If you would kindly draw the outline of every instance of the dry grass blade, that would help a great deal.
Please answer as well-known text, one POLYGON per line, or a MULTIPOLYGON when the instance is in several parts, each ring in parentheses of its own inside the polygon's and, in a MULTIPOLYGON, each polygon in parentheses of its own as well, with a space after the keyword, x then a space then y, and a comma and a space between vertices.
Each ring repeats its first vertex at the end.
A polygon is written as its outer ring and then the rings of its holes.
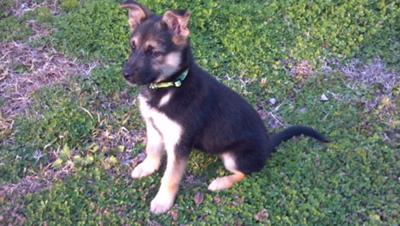
POLYGON ((2 115, 0 111, 0 141, 1 141, 6 138, 9 134, 11 134, 12 129, 14 120, 9 119, 5 119, 2 115))
POLYGON ((8 43, 0 43, 0 97, 3 102, 0 110, 5 118, 12 118, 17 115, 24 112, 30 104, 30 95, 43 87, 59 83, 65 82, 67 78, 76 75, 86 75, 93 67, 93 65, 81 65, 73 61, 66 58, 61 54, 57 53, 54 49, 50 49, 46 47, 36 49, 32 48, 27 45, 14 42, 8 43))
POLYGON ((59 6, 59 2, 61 1, 48 0, 40 1, 40 3, 36 1, 28 0, 15 0, 10 10, 10 14, 17 16, 22 16, 27 12, 32 11, 36 9, 41 7, 45 7, 49 9, 50 10, 52 14, 56 15, 60 13, 59 6))

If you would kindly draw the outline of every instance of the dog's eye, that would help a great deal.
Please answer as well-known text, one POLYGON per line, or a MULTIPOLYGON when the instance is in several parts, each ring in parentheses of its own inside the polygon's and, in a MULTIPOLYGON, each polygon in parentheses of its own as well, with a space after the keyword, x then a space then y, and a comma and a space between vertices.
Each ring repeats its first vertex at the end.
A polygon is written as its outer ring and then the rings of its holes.
POLYGON ((147 54, 152 56, 153 57, 158 57, 162 54, 161 52, 154 49, 154 47, 150 46, 149 46, 146 51, 147 54))
POLYGON ((162 53, 158 51, 153 51, 152 54, 153 57, 158 57, 162 55, 162 53))

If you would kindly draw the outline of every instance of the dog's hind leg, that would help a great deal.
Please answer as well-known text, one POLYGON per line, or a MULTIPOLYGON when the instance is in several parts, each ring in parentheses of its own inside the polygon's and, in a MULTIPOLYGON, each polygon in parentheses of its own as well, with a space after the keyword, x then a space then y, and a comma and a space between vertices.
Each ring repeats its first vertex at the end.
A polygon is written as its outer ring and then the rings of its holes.
POLYGON ((164 150, 163 140, 161 135, 159 131, 155 127, 150 119, 145 119, 146 125, 147 140, 146 147, 146 157, 144 161, 135 167, 131 174, 132 178, 136 179, 139 178, 151 175, 154 172, 158 170, 160 166, 161 160, 164 150))
POLYGON ((233 173, 232 175, 221 177, 219 177, 213 180, 208 187, 209 190, 214 191, 224 190, 229 188, 233 186, 235 183, 239 182, 245 178, 245 174, 241 172, 237 169, 235 157, 231 154, 229 153, 225 153, 221 155, 221 158, 224 164, 225 168, 229 171, 233 173))

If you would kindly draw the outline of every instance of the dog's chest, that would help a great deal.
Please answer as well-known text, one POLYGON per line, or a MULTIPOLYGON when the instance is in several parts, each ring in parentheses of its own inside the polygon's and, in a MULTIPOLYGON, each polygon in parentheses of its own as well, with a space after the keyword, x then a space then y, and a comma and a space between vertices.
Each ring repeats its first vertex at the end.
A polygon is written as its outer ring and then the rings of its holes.
MULTIPOLYGON (((144 119, 147 127, 152 127, 162 137, 162 141, 165 145, 166 149, 173 148, 179 141, 182 134, 182 129, 181 125, 156 108, 151 106, 147 103, 147 99, 143 96, 139 95, 138 99, 139 101, 139 105, 142 116, 144 119)), ((167 97, 162 98, 159 105, 164 105, 168 103, 170 97, 166 96, 167 97)))

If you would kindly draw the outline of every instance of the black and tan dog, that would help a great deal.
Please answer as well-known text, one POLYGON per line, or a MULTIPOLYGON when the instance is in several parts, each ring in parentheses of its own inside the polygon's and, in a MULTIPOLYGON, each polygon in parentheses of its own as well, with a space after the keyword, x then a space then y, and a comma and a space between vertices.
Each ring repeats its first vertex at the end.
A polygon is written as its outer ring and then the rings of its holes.
POLYGON ((220 156, 226 169, 233 174, 217 178, 212 181, 207 188, 212 191, 227 189, 243 179, 250 173, 260 171, 263 167, 268 157, 281 142, 302 134, 326 142, 325 138, 313 129, 301 126, 295 126, 269 137, 262 121, 256 111, 246 101, 233 91, 220 83, 197 65, 193 58, 189 41, 189 31, 188 26, 190 15, 187 11, 166 11, 163 16, 158 16, 142 6, 135 2, 122 3, 122 7, 127 9, 129 16, 128 20, 132 34, 130 41, 132 52, 123 69, 124 78, 130 83, 142 86, 138 97, 141 113, 146 125, 147 134, 146 159, 133 170, 131 175, 134 179, 147 176, 159 169, 163 153, 167 152, 167 161, 166 168, 159 191, 151 203, 151 211, 156 214, 166 212, 173 205, 181 179, 185 171, 189 156, 193 148, 220 156))

